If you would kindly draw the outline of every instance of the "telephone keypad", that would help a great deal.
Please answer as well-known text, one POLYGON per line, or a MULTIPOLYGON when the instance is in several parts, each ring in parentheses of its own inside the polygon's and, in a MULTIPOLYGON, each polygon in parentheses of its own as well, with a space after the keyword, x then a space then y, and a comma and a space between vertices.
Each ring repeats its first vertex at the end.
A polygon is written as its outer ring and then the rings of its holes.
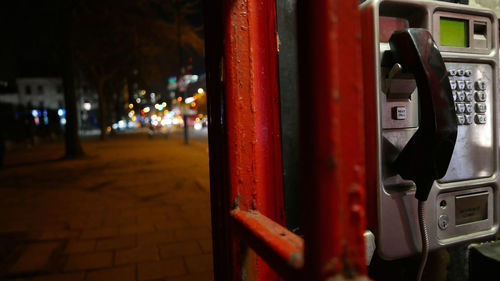
POLYGON ((458 125, 470 125, 475 122, 477 124, 485 124, 487 119, 485 114, 487 109, 486 102, 486 94, 485 92, 487 85, 485 81, 471 77, 473 72, 469 69, 451 69, 448 71, 450 82, 450 86, 452 90, 453 98, 455 105, 455 109, 457 116, 457 121, 458 125))
POLYGON ((479 91, 475 93, 475 98, 477 102, 484 102, 486 99, 486 95, 484 91, 479 91))
POLYGON ((465 98, 466 102, 472 102, 473 100, 473 96, 471 92, 467 91, 465 93, 465 98))
POLYGON ((465 111, 465 104, 463 103, 457 103, 456 106, 456 112, 459 113, 464 113, 465 111))
POLYGON ((466 113, 472 113, 473 109, 473 108, 472 104, 468 103, 469 104, 465 104, 466 108, 466 113))
POLYGON ((464 125, 465 123, 465 118, 463 114, 457 114, 457 121, 458 125, 464 125))
POLYGON ((478 124, 485 124, 486 122, 486 115, 482 114, 476 114, 475 117, 475 122, 478 124))
POLYGON ((468 125, 472 124, 473 117, 472 116, 472 115, 467 114, 466 116, 465 114, 465 124, 468 125))
POLYGON ((477 103, 475 104, 476 108, 475 106, 475 111, 478 113, 485 113, 486 111, 486 104, 484 103, 477 103))
POLYGON ((481 80, 477 81, 476 82, 476 89, 479 90, 486 90, 486 82, 481 80))

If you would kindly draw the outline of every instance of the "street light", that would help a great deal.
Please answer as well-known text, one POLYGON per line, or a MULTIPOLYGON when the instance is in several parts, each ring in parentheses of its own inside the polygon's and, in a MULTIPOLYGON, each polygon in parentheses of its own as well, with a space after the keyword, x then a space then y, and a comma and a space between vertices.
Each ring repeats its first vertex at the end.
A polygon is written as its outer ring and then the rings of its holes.
POLYGON ((83 105, 84 110, 89 111, 91 110, 91 103, 87 102, 86 101, 83 105))

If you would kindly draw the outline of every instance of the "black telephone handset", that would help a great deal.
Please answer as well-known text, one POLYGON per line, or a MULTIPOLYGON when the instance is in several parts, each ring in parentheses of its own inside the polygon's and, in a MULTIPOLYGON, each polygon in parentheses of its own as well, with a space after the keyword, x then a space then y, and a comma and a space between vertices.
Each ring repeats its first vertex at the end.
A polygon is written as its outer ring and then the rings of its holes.
POLYGON ((442 56, 431 35, 428 30, 417 28, 406 28, 394 32, 389 41, 393 59, 402 66, 403 72, 412 73, 415 78, 418 90, 418 98, 420 111, 419 120, 419 128, 400 153, 395 162, 396 171, 405 179, 415 181, 417 188, 415 197, 421 201, 426 201, 434 180, 442 178, 446 174, 453 152, 457 136, 457 123, 452 92, 445 65, 442 56))

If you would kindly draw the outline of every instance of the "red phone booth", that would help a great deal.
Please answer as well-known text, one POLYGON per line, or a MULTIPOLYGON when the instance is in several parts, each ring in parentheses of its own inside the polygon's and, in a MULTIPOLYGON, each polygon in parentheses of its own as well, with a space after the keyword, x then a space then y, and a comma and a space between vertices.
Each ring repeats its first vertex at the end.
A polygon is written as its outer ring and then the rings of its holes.
MULTIPOLYGON (((365 247, 363 236, 365 229, 365 159, 360 19, 357 0, 315 1, 302 0, 297 2, 297 24, 299 71, 298 111, 286 111, 279 105, 286 102, 279 90, 286 88, 284 83, 280 84, 278 70, 286 61, 280 58, 276 3, 272 0, 206 0, 206 42, 211 192, 215 280, 342 280, 347 279, 366 280, 365 247), (298 159, 295 174, 300 181, 299 188, 300 212, 289 207, 300 222, 300 231, 287 228, 287 214, 284 197, 284 168, 287 164, 283 152, 283 135, 288 133, 283 127, 286 122, 285 117, 298 117, 298 159)), ((295 1, 282 1, 290 5, 295 1)))

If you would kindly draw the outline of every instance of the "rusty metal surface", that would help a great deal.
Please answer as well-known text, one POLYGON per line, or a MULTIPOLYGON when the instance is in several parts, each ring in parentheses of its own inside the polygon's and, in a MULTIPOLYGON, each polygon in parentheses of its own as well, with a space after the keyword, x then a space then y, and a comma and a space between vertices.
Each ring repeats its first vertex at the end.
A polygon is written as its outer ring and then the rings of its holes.
POLYGON ((303 240, 298 236, 279 224, 271 220, 257 211, 243 211, 239 209, 235 209, 231 213, 235 227, 253 249, 271 265, 275 271, 287 280, 296 280, 304 264, 304 255, 303 257, 304 245, 303 240))
POLYGON ((303 0, 298 2, 300 95, 301 137, 301 183, 303 203, 303 228, 305 236, 305 264, 304 275, 310 280, 326 280, 340 274, 347 279, 366 276, 365 254, 363 234, 366 227, 365 200, 365 164, 363 99, 361 65, 361 29, 357 1, 329 1, 325 0, 311 1, 303 0))

